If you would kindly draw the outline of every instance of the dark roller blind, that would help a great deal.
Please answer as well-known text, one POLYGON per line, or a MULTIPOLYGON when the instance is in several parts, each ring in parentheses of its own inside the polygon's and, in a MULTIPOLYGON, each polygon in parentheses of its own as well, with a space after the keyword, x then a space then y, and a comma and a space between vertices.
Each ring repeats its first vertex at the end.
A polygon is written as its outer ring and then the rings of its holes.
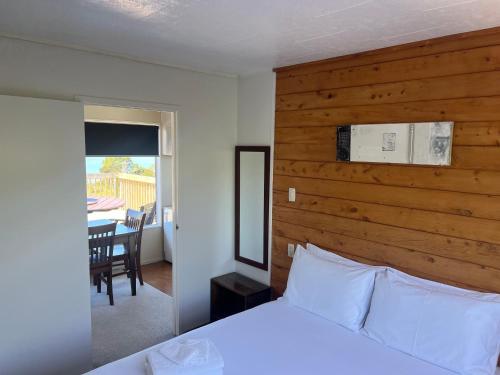
POLYGON ((138 125, 90 122, 85 122, 85 132, 86 156, 103 156, 107 155, 118 156, 159 156, 158 126, 150 125, 138 125))

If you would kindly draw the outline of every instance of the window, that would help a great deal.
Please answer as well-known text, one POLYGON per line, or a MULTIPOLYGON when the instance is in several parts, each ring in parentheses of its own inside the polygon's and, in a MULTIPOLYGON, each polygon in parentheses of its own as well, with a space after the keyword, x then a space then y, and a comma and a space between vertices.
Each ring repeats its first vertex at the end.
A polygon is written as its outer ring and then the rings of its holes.
POLYGON ((136 157, 105 156, 101 157, 86 157, 86 176, 88 220, 102 219, 123 220, 127 209, 142 210, 146 211, 146 225, 156 224, 157 179, 156 166, 158 158, 153 156, 136 157))

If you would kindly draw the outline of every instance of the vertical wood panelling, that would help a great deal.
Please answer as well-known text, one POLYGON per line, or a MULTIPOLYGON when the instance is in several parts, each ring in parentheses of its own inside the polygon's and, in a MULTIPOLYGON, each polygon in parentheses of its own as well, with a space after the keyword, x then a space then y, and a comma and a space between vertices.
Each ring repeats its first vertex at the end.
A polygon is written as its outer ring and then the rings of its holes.
POLYGON ((287 254, 287 244, 312 242, 347 257, 370 264, 386 264, 421 277, 478 290, 500 293, 500 30, 496 28, 431 40, 333 59, 277 69, 272 258, 272 284, 278 294, 284 290, 291 262, 287 254), (338 163, 335 159, 336 125, 346 124, 433 121, 455 121, 451 167, 435 167, 358 163, 338 163), (287 187, 296 187, 297 202, 287 202, 287 187))

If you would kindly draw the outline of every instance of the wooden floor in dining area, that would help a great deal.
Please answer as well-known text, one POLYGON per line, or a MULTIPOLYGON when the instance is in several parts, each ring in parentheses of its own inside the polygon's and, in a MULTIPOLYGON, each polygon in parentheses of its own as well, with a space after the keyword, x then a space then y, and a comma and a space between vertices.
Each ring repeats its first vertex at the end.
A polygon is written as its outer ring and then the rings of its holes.
POLYGON ((161 262, 153 263, 142 266, 143 279, 145 283, 147 283, 152 286, 166 294, 172 296, 172 264, 166 261, 161 262))

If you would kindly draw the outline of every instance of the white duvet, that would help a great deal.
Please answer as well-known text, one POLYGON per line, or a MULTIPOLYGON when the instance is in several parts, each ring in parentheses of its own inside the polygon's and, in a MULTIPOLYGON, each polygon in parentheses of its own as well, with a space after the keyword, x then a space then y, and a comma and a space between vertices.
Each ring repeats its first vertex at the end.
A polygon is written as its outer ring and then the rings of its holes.
MULTIPOLYGON (((325 319, 295 307, 290 306, 283 300, 277 300, 192 331, 178 337, 191 338, 208 338, 213 341, 224 359, 224 375, 273 375, 286 374, 373 375, 449 375, 454 373, 449 371, 389 348, 358 333, 353 332, 325 319)), ((116 375, 120 374, 141 375, 145 374, 144 362, 147 352, 162 345, 150 348, 115 362, 108 364, 89 373, 95 375, 116 375)))

